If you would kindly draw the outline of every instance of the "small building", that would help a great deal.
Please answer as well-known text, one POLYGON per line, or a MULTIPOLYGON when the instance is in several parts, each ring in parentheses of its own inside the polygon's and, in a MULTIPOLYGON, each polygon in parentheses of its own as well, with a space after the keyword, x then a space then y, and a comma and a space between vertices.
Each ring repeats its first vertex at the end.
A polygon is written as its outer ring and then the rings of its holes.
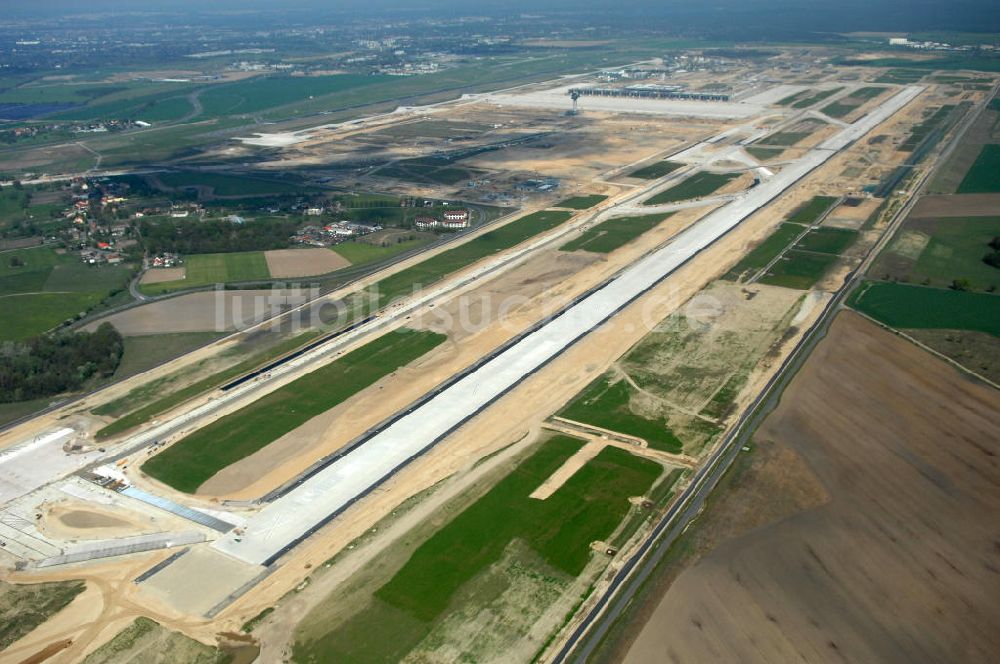
POLYGON ((469 226, 470 218, 469 210, 449 210, 444 213, 444 220, 442 224, 445 228, 456 229, 466 228, 469 226))
POLYGON ((427 216, 417 216, 414 221, 416 228, 421 229, 432 229, 440 226, 440 222, 435 218, 427 216))

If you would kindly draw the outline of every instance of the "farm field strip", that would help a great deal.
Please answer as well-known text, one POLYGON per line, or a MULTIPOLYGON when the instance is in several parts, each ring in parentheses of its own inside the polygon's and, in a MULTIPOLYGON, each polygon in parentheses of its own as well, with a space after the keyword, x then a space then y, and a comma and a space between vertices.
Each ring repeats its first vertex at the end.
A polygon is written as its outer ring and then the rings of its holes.
MULTIPOLYGON (((453 603, 464 589, 498 565, 505 566, 505 553, 514 541, 525 544, 535 555, 518 559, 518 565, 528 565, 534 574, 571 578, 584 574, 592 557, 591 542, 608 538, 617 530, 630 509, 628 497, 645 495, 656 480, 665 473, 663 466, 613 447, 606 447, 544 500, 532 499, 530 494, 583 446, 583 441, 558 434, 542 442, 533 453, 498 481, 487 493, 453 517, 417 548, 403 567, 373 592, 374 601, 340 626, 324 633, 318 623, 315 629, 303 629, 295 646, 296 656, 319 661, 346 660, 373 661, 399 659, 442 625, 444 617, 457 610, 453 603), (400 629, 395 619, 402 610, 406 615, 407 628, 400 629), (554 529, 556 520, 565 524, 554 529), (368 638, 357 638, 363 632, 368 638)), ((551 595, 530 609, 540 614, 555 597, 551 595)))
POLYGON ((720 174, 704 171, 700 171, 683 180, 679 183, 643 201, 644 206, 654 206, 703 197, 713 193, 731 181, 739 177, 739 174, 728 173, 720 174))
POLYGON ((445 341, 446 336, 428 332, 418 332, 404 328, 397 332, 386 334, 348 353, 334 361, 281 387, 242 409, 229 414, 187 436, 146 461, 142 468, 147 474, 181 491, 191 493, 218 471, 262 448, 317 415, 337 405, 393 371, 417 359, 445 341))
POLYGON ((439 392, 348 453, 261 510, 249 520, 246 532, 240 539, 228 534, 211 546, 227 554, 250 563, 269 564, 364 495, 396 471, 551 360, 584 335, 651 288, 661 280, 848 145, 857 140, 915 98, 923 89, 911 86, 887 100, 863 118, 843 130, 765 182, 676 235, 674 241, 633 264, 602 287, 488 361, 477 370, 439 392))
POLYGON ((3 251, 4 264, 0 269, 0 313, 5 323, 0 332, 0 341, 15 341, 28 338, 51 329, 98 304, 114 290, 124 288, 132 269, 126 265, 107 265, 99 266, 85 265, 72 256, 56 253, 49 245, 32 248, 3 251), (16 258, 24 264, 14 268, 9 262, 16 258))
POLYGON ((782 222, 773 232, 745 256, 724 278, 738 280, 750 272, 749 282, 755 281, 758 276, 780 258, 787 248, 796 242, 808 232, 809 228, 782 222))
POLYGON ((176 290, 229 282, 244 282, 256 280, 268 280, 272 276, 262 251, 211 254, 193 254, 185 258, 185 275, 183 279, 145 284, 140 287, 142 292, 149 295, 156 295, 176 290))
POLYGON ((989 193, 1000 192, 1000 144, 991 144, 984 145, 972 166, 961 182, 956 193, 989 193))
POLYGON ((627 173, 628 177, 643 179, 657 179, 665 176, 683 167, 683 163, 668 161, 670 160, 661 160, 627 173))
POLYGON ((904 284, 880 282, 866 282, 850 297, 849 306, 891 327, 908 329, 958 329, 984 332, 1000 338, 1000 295, 959 291, 904 284))
POLYGON ((609 253, 617 249, 657 226, 670 217, 672 213, 661 213, 635 217, 615 217, 602 222, 588 229, 577 238, 560 247, 560 251, 574 251, 581 250, 598 253, 609 253))
POLYGON ((987 264, 982 258, 991 251, 990 242, 996 237, 1000 237, 1000 216, 957 216, 945 218, 915 218, 911 215, 903 224, 884 252, 879 256, 871 273, 884 281, 892 280, 945 288, 951 286, 956 279, 966 280, 968 290, 983 291, 1000 286, 1000 270, 987 264))

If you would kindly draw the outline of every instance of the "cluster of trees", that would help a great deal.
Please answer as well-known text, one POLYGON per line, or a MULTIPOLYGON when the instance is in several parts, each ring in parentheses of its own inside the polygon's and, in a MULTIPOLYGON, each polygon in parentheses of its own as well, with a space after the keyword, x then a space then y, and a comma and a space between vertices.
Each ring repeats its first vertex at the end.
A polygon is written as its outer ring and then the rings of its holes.
POLYGON ((103 323, 96 331, 58 334, 37 337, 25 342, 6 342, 0 346, 0 403, 28 400, 57 395, 64 392, 80 390, 92 380, 111 376, 119 365, 124 349, 122 335, 109 323, 103 323))
POLYGON ((995 237, 990 241, 989 246, 992 250, 992 251, 986 254, 982 259, 986 264, 996 268, 1000 268, 1000 237, 995 237))
POLYGON ((289 220, 260 220, 243 224, 235 224, 223 219, 198 221, 179 219, 145 220, 140 228, 146 250, 152 254, 170 252, 184 254, 240 252, 286 248, 297 227, 297 222, 289 220))

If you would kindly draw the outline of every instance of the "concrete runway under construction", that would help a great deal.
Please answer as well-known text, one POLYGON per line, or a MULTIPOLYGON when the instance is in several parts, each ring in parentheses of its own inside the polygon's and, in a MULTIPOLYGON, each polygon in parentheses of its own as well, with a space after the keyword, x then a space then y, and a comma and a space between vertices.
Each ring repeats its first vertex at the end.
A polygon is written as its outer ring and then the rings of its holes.
POLYGON ((861 119, 843 129, 765 181, 698 221, 663 247, 635 263, 542 326, 530 332, 457 381, 435 392, 432 397, 407 411, 352 450, 277 499, 248 520, 245 531, 230 533, 212 544, 216 550, 252 565, 269 565, 403 467, 524 380, 641 295, 821 165, 911 102, 924 88, 913 86, 903 89, 861 119))

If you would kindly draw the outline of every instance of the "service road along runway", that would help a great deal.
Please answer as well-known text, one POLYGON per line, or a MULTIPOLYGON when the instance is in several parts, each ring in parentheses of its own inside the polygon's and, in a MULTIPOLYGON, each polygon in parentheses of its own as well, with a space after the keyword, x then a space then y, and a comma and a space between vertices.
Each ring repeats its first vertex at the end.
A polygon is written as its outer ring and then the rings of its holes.
POLYGON ((531 332, 458 381, 447 386, 354 449, 249 518, 244 533, 230 532, 211 545, 219 551, 251 564, 270 565, 291 548, 317 530, 399 470, 614 315, 836 154, 904 107, 924 89, 918 86, 906 87, 858 121, 850 125, 773 176, 678 234, 671 242, 627 268, 602 287, 568 308, 563 314, 531 332))

